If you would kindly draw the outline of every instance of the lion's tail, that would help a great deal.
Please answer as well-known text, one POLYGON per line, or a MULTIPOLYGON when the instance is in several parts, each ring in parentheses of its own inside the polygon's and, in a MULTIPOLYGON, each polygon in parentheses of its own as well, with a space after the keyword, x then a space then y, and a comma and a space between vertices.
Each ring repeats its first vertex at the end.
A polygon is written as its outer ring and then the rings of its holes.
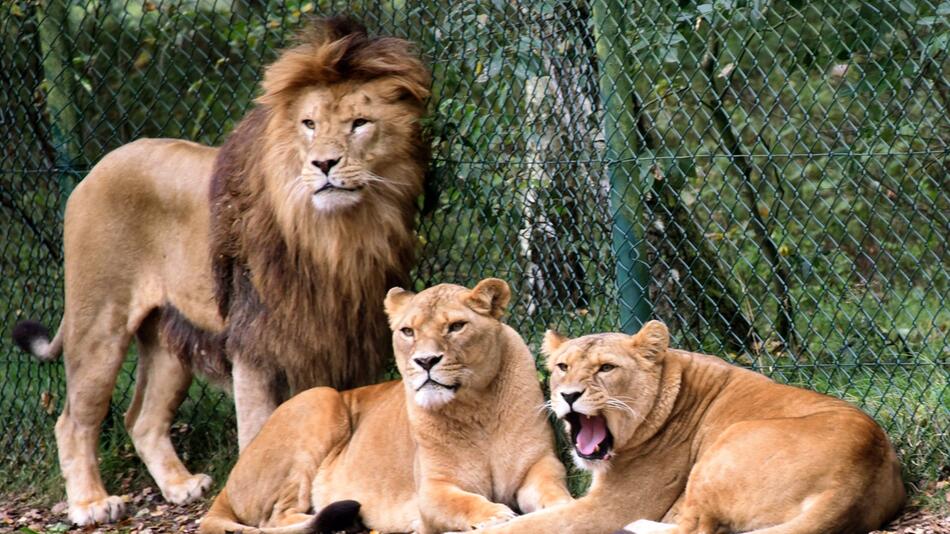
POLYGON ((199 530, 200 534, 227 534, 233 532, 240 532, 244 534, 330 534, 340 532, 362 532, 364 529, 359 515, 360 503, 351 500, 337 501, 323 508, 318 514, 307 520, 295 524, 279 527, 257 528, 241 524, 235 515, 228 499, 226 490, 222 490, 213 503, 208 513, 201 521, 199 530))
POLYGON ((16 324, 12 332, 12 337, 14 341, 20 348, 29 353, 42 362, 49 362, 58 358, 62 354, 64 330, 64 322, 61 322, 55 337, 50 340, 50 333, 43 324, 32 320, 25 320, 16 324))

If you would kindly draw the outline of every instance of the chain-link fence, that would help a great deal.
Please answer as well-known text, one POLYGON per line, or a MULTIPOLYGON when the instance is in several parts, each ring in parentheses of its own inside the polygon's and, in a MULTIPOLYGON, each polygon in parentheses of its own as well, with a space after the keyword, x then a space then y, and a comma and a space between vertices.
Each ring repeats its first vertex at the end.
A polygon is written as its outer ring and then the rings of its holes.
MULTIPOLYGON (((376 33, 396 34, 418 42, 435 76, 430 128, 434 150, 433 174, 420 224, 422 251, 414 279, 420 287, 442 281, 470 283, 489 275, 509 279, 516 293, 509 321, 533 344, 549 325, 571 334, 636 327, 648 315, 666 320, 678 346, 709 352, 776 377, 858 403, 886 427, 899 449, 911 480, 946 475, 950 449, 948 256, 950 140, 950 1, 752 0, 681 1, 559 0, 382 0, 376 1, 164 0, 9 0, 0 5, 0 177, 0 266, 0 315, 5 332, 20 318, 37 318, 55 327, 62 311, 62 207, 70 189, 108 151, 141 136, 170 136, 218 145, 251 103, 262 67, 309 14, 350 13, 376 33)), ((37 475, 56 458, 51 429, 63 402, 62 366, 35 364, 5 337, 0 343, 0 472, 37 475)), ((185 407, 180 435, 201 435, 229 426, 227 401, 218 407, 219 394, 198 387, 185 407)), ((124 374, 115 397, 114 415, 125 405, 131 375, 124 374)), ((120 429, 102 447, 129 446, 120 429)), ((122 428, 115 416, 106 425, 122 428)))

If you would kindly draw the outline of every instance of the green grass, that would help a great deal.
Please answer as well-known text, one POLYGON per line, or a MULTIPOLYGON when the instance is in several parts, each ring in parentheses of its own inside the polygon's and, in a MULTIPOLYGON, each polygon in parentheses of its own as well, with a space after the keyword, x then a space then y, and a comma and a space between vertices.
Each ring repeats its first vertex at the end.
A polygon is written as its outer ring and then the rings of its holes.
MULTIPOLYGON (((48 409, 42 406, 41 400, 52 385, 62 385, 62 364, 42 365, 30 362, 42 376, 48 374, 48 380, 19 381, 15 398, 8 396, 0 397, 5 420, 12 421, 19 419, 25 426, 20 433, 9 429, 2 434, 5 446, 0 454, 5 468, 0 471, 0 494, 28 492, 40 503, 51 503, 65 498, 57 457, 53 427, 61 407, 61 392, 54 393, 48 409)), ((172 439, 183 461, 191 471, 209 474, 218 485, 222 484, 237 457, 237 441, 232 402, 226 394, 200 381, 195 381, 190 388, 189 395, 179 410, 172 432, 172 439)), ((154 484, 136 453, 124 426, 123 415, 132 391, 134 362, 130 355, 120 375, 110 411, 103 423, 100 439, 99 463, 106 486, 111 493, 124 494, 154 484)), ((11 376, 11 369, 22 374, 23 362, 0 362, 0 376, 11 376)))

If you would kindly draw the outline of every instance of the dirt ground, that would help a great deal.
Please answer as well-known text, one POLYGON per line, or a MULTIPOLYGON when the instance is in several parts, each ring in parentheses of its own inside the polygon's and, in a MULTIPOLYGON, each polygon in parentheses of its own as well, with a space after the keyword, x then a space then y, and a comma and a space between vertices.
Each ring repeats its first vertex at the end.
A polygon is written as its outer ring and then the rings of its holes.
MULTIPOLYGON (((105 527, 72 528, 68 525, 65 513, 65 502, 58 503, 51 508, 31 505, 27 497, 8 496, 0 500, 0 533, 36 534, 93 533, 152 534, 193 533, 197 531, 198 521, 210 501, 202 501, 183 506, 168 505, 151 487, 129 497, 129 516, 119 523, 105 527)), ((877 534, 950 534, 950 507, 941 506, 942 513, 911 508, 895 521, 877 534)))

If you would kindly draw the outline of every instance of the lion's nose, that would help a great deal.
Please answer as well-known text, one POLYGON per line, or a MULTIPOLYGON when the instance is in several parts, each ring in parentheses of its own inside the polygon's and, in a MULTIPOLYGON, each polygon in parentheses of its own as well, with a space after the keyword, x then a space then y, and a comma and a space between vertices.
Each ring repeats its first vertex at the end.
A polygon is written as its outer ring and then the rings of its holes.
POLYGON ((417 357, 412 360, 420 367, 424 370, 429 371, 437 364, 442 360, 443 356, 441 355, 432 355, 434 356, 417 357))
POLYGON ((579 391, 573 391, 571 392, 562 392, 561 395, 567 403, 570 408, 573 404, 578 398, 580 398, 583 393, 582 391, 578 392, 579 391))
POLYGON ((313 160, 311 163, 322 171, 326 175, 328 175, 330 171, 340 160, 338 159, 328 159, 326 160, 313 160))

